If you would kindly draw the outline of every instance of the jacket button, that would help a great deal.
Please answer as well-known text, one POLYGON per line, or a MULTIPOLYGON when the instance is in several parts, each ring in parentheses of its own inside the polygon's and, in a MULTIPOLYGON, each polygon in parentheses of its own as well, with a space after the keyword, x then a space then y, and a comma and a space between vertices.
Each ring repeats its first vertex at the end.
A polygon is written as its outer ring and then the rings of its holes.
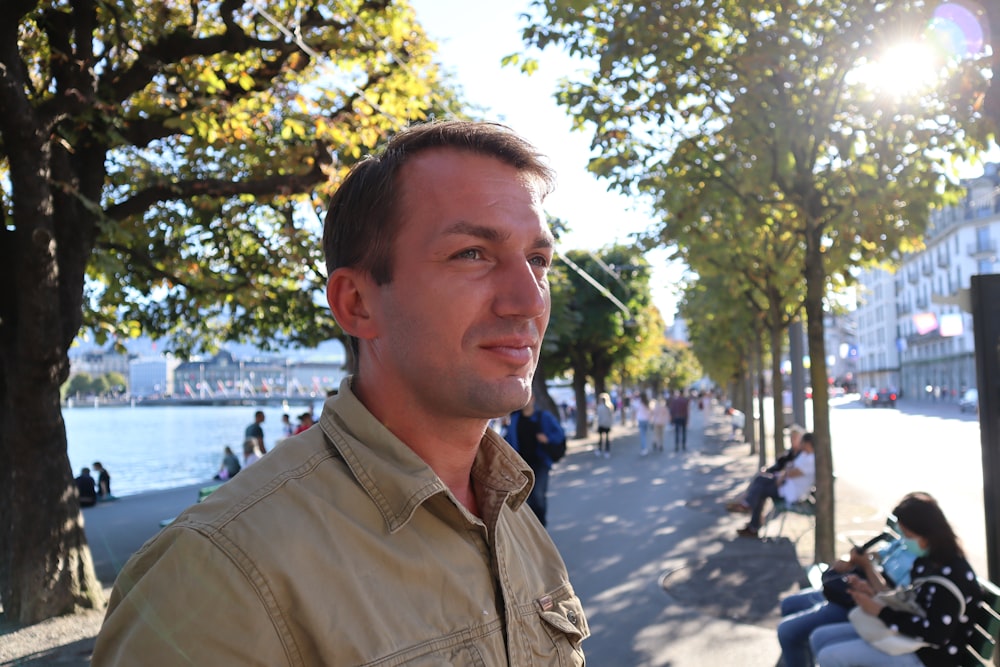
POLYGON ((577 616, 574 611, 570 610, 567 614, 567 618, 569 621, 575 625, 577 622, 577 616))

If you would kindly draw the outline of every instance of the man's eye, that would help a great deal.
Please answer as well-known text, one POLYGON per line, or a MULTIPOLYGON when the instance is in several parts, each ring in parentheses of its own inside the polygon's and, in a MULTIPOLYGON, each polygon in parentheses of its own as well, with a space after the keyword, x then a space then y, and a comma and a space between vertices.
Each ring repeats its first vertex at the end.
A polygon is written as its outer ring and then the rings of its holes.
POLYGON ((457 259, 480 259, 482 256, 482 251, 476 248, 468 248, 457 253, 453 256, 457 259))
POLYGON ((549 258, 543 255, 536 255, 529 259, 530 263, 541 268, 548 268, 551 262, 549 258))

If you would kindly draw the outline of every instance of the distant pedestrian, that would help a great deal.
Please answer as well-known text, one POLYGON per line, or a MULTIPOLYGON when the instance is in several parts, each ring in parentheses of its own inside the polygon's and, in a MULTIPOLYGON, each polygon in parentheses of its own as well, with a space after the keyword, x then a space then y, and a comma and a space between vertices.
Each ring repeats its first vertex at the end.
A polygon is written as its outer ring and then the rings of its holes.
POLYGON ((287 413, 283 414, 281 419, 282 425, 282 430, 284 437, 289 437, 295 433, 295 427, 291 422, 290 417, 287 413))
POLYGON ((689 413, 689 398, 680 390, 674 390, 673 394, 668 406, 670 413, 675 435, 675 452, 686 451, 686 430, 689 413))
POLYGON ((606 458, 610 458, 610 433, 613 422, 614 414, 614 408, 609 394, 604 392, 599 395, 596 406, 596 412, 597 428, 599 440, 595 454, 606 458))
POLYGON ((534 472, 534 484, 526 502, 535 514, 543 526, 546 526, 547 496, 549 473, 553 463, 553 456, 550 448, 565 443, 566 437, 558 418, 548 411, 536 408, 534 395, 523 408, 511 414, 505 438, 534 472))
POLYGON ((218 472, 214 478, 223 481, 233 478, 241 469, 241 465, 238 458, 229 446, 224 447, 224 456, 218 472))
POLYGON ((264 441, 264 433, 261 425, 265 420, 265 416, 263 412, 259 410, 255 412, 254 422, 249 425, 245 430, 245 438, 255 438, 257 441, 257 448, 260 454, 266 453, 266 449, 264 441))
POLYGON ((260 459, 261 455, 257 439, 250 437, 245 440, 243 445, 244 457, 243 467, 247 467, 260 459))
POLYGON ((638 427, 640 442, 640 455, 645 457, 648 453, 648 444, 651 413, 650 404, 649 400, 645 392, 639 392, 635 397, 634 402, 634 415, 638 427))
POLYGON ((78 491, 80 507, 90 507, 96 505, 97 501, 97 488, 95 480, 91 475, 90 467, 83 467, 79 476, 75 480, 78 491))
POLYGON ((745 439, 745 413, 730 406, 725 412, 730 416, 732 430, 731 441, 741 441, 745 439), (739 432, 739 438, 736 436, 739 432))
POLYGON ((296 435, 303 432, 309 428, 314 424, 314 419, 311 412, 304 412, 299 417, 299 424, 294 433, 296 435))
POLYGON ((93 462, 93 469, 98 472, 97 489, 97 498, 101 501, 109 500, 113 498, 110 486, 111 478, 108 472, 100 462, 93 462))
POLYGON ((663 451, 664 441, 664 434, 666 425, 670 423, 670 415, 666 399, 661 397, 654 400, 653 408, 650 418, 650 423, 653 428, 653 447, 654 451, 663 451))

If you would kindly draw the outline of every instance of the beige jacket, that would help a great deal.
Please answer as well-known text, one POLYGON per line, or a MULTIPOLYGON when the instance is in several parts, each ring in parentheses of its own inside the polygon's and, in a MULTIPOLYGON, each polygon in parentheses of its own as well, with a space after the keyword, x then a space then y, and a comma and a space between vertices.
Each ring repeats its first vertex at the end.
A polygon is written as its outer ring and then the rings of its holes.
POLYGON ((585 664, 580 642, 590 634, 580 601, 574 594, 562 560, 544 529, 523 503, 531 486, 531 471, 500 437, 487 429, 471 474, 485 523, 464 509, 429 467, 376 420, 352 394, 346 381, 338 396, 327 401, 318 425, 285 441, 202 503, 190 508, 133 556, 117 579, 91 665, 288 665, 303 666, 396 665, 565 666, 585 664))

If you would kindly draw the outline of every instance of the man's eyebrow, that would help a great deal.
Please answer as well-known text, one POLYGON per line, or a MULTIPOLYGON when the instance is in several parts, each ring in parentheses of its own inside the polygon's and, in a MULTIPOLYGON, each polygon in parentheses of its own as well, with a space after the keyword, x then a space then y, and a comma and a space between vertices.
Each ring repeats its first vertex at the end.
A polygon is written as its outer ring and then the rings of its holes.
MULTIPOLYGON (((466 221, 460 221, 451 225, 444 230, 444 235, 464 235, 476 237, 491 242, 501 242, 506 240, 510 237, 510 233, 502 231, 490 226, 477 224, 466 221)), ((537 238, 532 245, 533 248, 550 248, 554 246, 554 239, 550 234, 546 234, 537 238)))

